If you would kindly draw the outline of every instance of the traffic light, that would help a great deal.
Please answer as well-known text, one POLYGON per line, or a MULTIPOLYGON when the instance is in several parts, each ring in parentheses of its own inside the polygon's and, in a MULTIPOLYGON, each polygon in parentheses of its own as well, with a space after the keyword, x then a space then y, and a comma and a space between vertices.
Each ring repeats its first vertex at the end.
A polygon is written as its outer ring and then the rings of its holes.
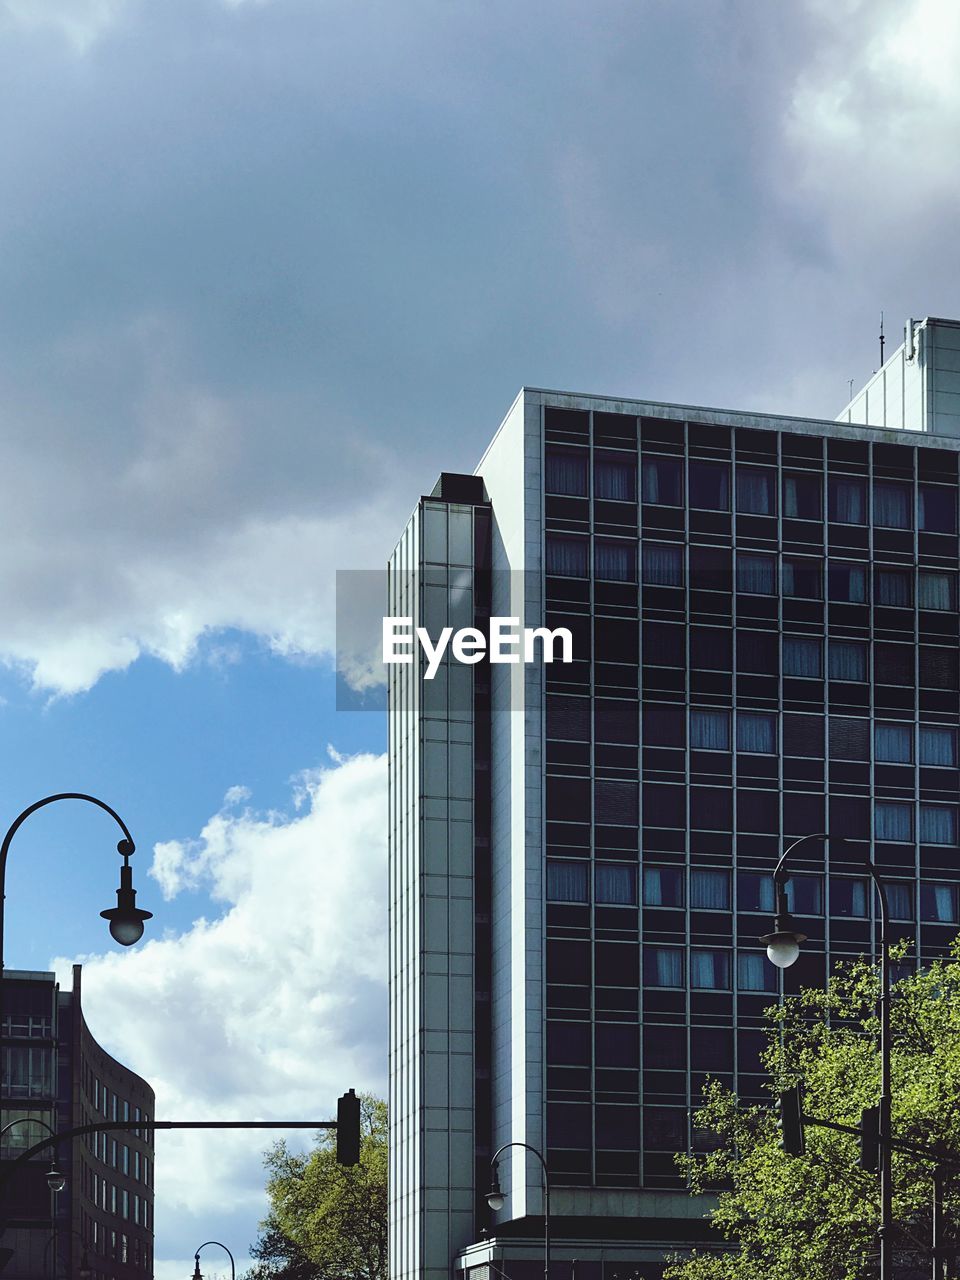
POLYGON ((781 1144, 784 1152, 794 1155, 803 1155, 805 1151, 805 1139, 802 1106, 802 1086, 799 1082, 780 1094, 779 1102, 781 1137, 781 1144))
POLYGON ((337 1114, 337 1162, 344 1166, 354 1166, 359 1162, 360 1150, 360 1101, 352 1088, 338 1099, 337 1114))
POLYGON ((869 1172, 877 1172, 879 1168, 880 1146, 880 1106, 866 1107, 862 1112, 860 1127, 860 1148, 859 1167, 869 1172))

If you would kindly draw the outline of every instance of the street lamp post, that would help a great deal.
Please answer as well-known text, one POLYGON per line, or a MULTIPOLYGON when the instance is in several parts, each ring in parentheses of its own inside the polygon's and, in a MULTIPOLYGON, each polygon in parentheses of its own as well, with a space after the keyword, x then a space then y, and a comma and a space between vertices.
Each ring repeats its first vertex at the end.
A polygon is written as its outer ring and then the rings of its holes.
POLYGON ((549 1280, 550 1252, 550 1188, 548 1167, 541 1153, 531 1145, 521 1142, 510 1142, 501 1146, 494 1154, 491 1160, 491 1188, 486 1197, 488 1205, 495 1212, 502 1208, 505 1200, 499 1184, 497 1163, 502 1153, 511 1147, 520 1147, 535 1155, 539 1161, 542 1169, 544 1197, 544 1279, 549 1280))
POLYGON ((204 1280, 199 1270, 199 1255, 201 1250, 208 1245, 216 1245, 224 1250, 228 1254, 231 1264, 231 1280, 235 1280, 235 1264, 233 1256, 230 1250, 220 1242, 216 1241, 207 1241, 196 1250, 195 1257, 195 1271, 192 1280, 204 1280))
MULTIPOLYGON (((58 1193, 63 1190, 66 1184, 65 1176, 57 1166, 55 1152, 51 1157, 50 1167, 46 1175, 46 1181, 51 1192, 58 1193)), ((42 1126, 51 1136, 56 1137, 56 1131, 48 1124, 38 1117, 20 1117, 9 1122, 0 1129, 0 1140, 11 1129, 20 1124, 34 1124, 42 1126)))
MULTIPOLYGON (((880 925, 881 979, 880 1016, 881 1089, 879 1107, 880 1223, 878 1234, 880 1246, 880 1280, 893 1280, 892 1146, 891 1103, 891 1046, 890 1023, 891 979, 889 915, 886 891, 875 865, 869 857, 859 859, 869 873, 878 894, 880 906, 880 925)), ((782 970, 793 964, 799 956, 800 944, 807 938, 788 911, 786 893, 787 861, 800 845, 814 840, 847 843, 843 838, 834 838, 825 833, 815 833, 796 840, 785 850, 774 872, 776 911, 774 930, 759 939, 767 945, 768 959, 782 970)))
POLYGON ((135 851, 135 844, 125 823, 109 805, 93 796, 82 793, 58 793, 41 799, 22 811, 9 827, 0 846, 0 1045, 3 1038, 3 949, 5 877, 7 857, 12 839, 24 821, 39 809, 62 800, 78 800, 93 804, 110 815, 122 831, 124 837, 117 843, 117 851, 123 859, 120 875, 120 885, 117 891, 117 906, 101 912, 101 916, 109 921, 110 933, 119 944, 128 946, 138 941, 143 933, 144 922, 153 914, 136 906, 136 892, 133 887, 129 859, 135 851))

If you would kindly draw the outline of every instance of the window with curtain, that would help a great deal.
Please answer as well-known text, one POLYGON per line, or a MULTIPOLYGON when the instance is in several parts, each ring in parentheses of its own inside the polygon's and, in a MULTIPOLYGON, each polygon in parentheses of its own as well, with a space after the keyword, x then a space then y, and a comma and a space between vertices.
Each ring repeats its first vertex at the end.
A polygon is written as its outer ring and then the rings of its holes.
POLYGON ((920 764, 954 768, 957 764, 957 730, 952 728, 921 725, 919 731, 920 764))
POLYGON ((783 675, 788 676, 814 678, 819 678, 823 675, 822 642, 818 639, 803 637, 783 636, 783 675))
POLYGON ((868 886, 864 880, 844 877, 830 877, 830 912, 832 916, 848 918, 866 918, 868 914, 868 886))
POLYGON ((776 563, 773 557, 756 553, 738 552, 736 558, 736 589, 746 594, 776 595, 776 563))
POLYGON ((741 752, 760 754, 776 754, 776 718, 773 714, 738 711, 737 716, 737 750, 741 752))
POLYGON ((545 458, 545 488, 547 493, 574 496, 588 496, 588 456, 586 451, 569 450, 547 446, 545 458))
POLYGON ((729 465, 717 462, 691 460, 689 467, 689 499, 691 507, 705 510, 730 511, 730 470, 729 465))
POLYGON ((802 473, 785 473, 783 477, 783 517, 809 520, 820 520, 822 515, 822 484, 818 475, 802 473))
POLYGON ((960 904, 958 904, 958 887, 953 884, 920 884, 921 919, 926 922, 954 924, 960 921, 960 904))
POLYGON ((913 885, 903 882, 885 880, 884 885, 890 917, 895 920, 913 920, 914 916, 913 901, 913 885))
POLYGON ((822 896, 822 879, 818 876, 799 875, 790 877, 785 883, 788 911, 803 916, 819 915, 823 913, 822 896))
POLYGON ((841 603, 866 603, 868 599, 867 571, 865 566, 852 564, 832 562, 828 566, 828 594, 831 601, 841 603))
POLYGON ((683 891, 683 877, 680 869, 669 867, 645 867, 643 871, 643 901, 645 906, 678 908, 684 906, 683 891))
POLYGON ((547 859, 547 900, 555 902, 565 902, 584 903, 588 901, 588 875, 587 864, 581 862, 565 861, 547 859))
POLYGON ((820 562, 812 559, 791 557, 784 556, 782 566, 782 589, 785 596, 794 598, 811 599, 822 599, 822 566, 820 562))
POLYGON ((908 529, 913 528, 912 511, 912 489, 906 485, 888 481, 876 480, 873 486, 873 525, 889 528, 908 529))
POLYGON ((737 970, 738 986, 741 991, 772 992, 777 991, 777 969, 767 958, 765 953, 739 951, 737 958, 737 970))
POLYGON ((850 478, 831 477, 828 482, 828 505, 829 519, 834 522, 862 525, 867 522, 866 481, 850 478))
POLYGON ((690 745, 692 749, 730 751, 730 716, 728 711, 706 710, 690 710, 690 745))
POLYGON ((878 605, 907 608, 913 606, 912 575, 908 570, 879 568, 875 572, 875 600, 878 605))
POLYGON ((690 880, 690 905, 692 909, 717 910, 730 910, 730 884, 729 873, 725 871, 699 868, 691 869, 690 880))
POLYGON ((637 879, 635 867, 624 864, 597 862, 595 870, 595 899, 596 903, 626 906, 634 906, 637 902, 637 879))
POLYGON ((764 469, 738 465, 736 471, 736 501, 738 513, 747 514, 775 515, 774 490, 774 471, 764 469))
POLYGON ((595 577, 603 580, 636 583, 636 548, 634 544, 614 542, 597 539, 594 546, 595 577))
POLYGON ((692 948, 690 954, 691 987, 697 989, 730 990, 730 953, 722 950, 692 948))
POLYGON ((955 533, 957 529, 957 494, 955 489, 925 484, 920 484, 919 489, 919 528, 924 531, 947 533, 955 533))
POLYGON ((874 733, 875 759, 880 762, 901 763, 913 763, 913 727, 902 724, 876 723, 874 733))
POLYGON ((546 571, 549 575, 588 578, 588 545, 586 540, 558 535, 547 535, 545 547, 546 571))
POLYGON ((739 872, 737 877, 738 911, 771 913, 775 911, 775 890, 772 875, 752 872, 739 872))
POLYGON ((672 506, 682 506, 682 465, 678 459, 668 458, 643 458, 641 465, 641 496, 644 503, 672 506))
POLYGON ((918 603, 921 608, 939 611, 950 611, 956 609, 956 576, 952 573, 921 570, 918 576, 918 603))
POLYGON ((877 801, 874 807, 875 839, 885 841, 912 842, 914 837, 913 806, 905 803, 881 801, 877 801))
POLYGON ((635 502, 637 490, 635 463, 626 459, 597 454, 594 460, 594 494, 597 499, 628 502, 635 502))
POLYGON ((957 811, 953 806, 926 804, 920 804, 920 843, 946 845, 955 845, 957 841, 957 811))
POLYGON ((683 952, 678 948, 643 946, 643 973, 644 985, 655 987, 683 987, 683 952))
POLYGON ((866 644, 856 641, 830 640, 828 650, 828 672, 831 679, 855 682, 866 682, 868 667, 866 644))
POLYGON ((642 562, 643 584, 654 586, 683 586, 683 555, 681 547, 672 545, 644 543, 642 550, 642 562))

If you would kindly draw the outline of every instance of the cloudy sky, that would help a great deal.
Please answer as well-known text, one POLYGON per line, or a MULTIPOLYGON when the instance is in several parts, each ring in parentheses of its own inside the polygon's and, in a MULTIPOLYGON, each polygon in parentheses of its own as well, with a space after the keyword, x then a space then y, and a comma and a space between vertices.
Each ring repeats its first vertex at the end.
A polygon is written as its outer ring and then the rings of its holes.
MULTIPOLYGON (((62 804, 33 817, 17 836, 8 871, 7 964, 38 969, 83 957, 88 1020, 99 1040, 154 1083, 161 1118, 327 1118, 345 1087, 385 1089, 385 726, 380 714, 336 712, 331 664, 333 571, 381 566, 414 502, 442 470, 471 469, 521 384, 831 418, 876 366, 879 311, 895 346, 907 316, 959 316, 956 141, 960 127, 960 9, 946 0, 549 0, 349 0, 0 0, 0 600, 0 793, 9 821, 31 801, 56 790, 91 791, 119 809, 134 832, 140 901, 156 913, 146 942, 132 953, 112 951, 97 913, 114 898, 114 831, 93 807, 62 804)), ((157 1280, 189 1275, 196 1244, 215 1236, 244 1258, 262 1210, 260 1136, 158 1137, 157 1280)))

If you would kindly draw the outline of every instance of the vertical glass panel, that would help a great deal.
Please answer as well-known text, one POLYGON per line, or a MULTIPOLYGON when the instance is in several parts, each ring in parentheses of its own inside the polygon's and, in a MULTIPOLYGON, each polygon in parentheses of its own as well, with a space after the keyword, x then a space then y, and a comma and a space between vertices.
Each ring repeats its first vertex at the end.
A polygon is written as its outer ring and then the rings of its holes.
POLYGON ((636 501, 636 466, 634 462, 623 459, 616 459, 597 455, 594 464, 594 492, 597 499, 631 502, 636 501))
POLYGON ((730 905, 730 881, 728 872, 717 870, 696 868, 691 871, 690 886, 690 906, 694 909, 719 910, 728 910, 730 905))
POLYGON ((865 481, 852 478, 831 477, 828 483, 828 499, 829 519, 834 522, 862 525, 866 523, 866 486, 865 481))
POLYGON ((792 913, 802 916, 822 914, 822 881, 820 876, 790 876, 785 885, 788 910, 792 913))
POLYGON ((643 900, 645 906, 683 907, 683 891, 682 874, 677 868, 659 867, 646 867, 643 872, 643 900))
POLYGON ((911 763, 913 759, 913 727, 899 724, 879 723, 875 727, 875 757, 877 761, 897 763, 911 763))
POLYGON ((736 493, 737 511, 746 514, 775 515, 774 496, 774 473, 764 469, 738 466, 736 472, 736 493))
POLYGON ((597 578, 613 581, 636 582, 636 549, 635 544, 611 542, 598 539, 595 543, 595 573, 597 578))
POLYGON ((816 475, 805 473, 785 473, 783 479, 783 513, 785 517, 809 520, 820 520, 822 513, 822 488, 820 478, 816 475))
POLYGON ((587 540, 559 535, 548 535, 546 539, 546 572, 552 575, 585 578, 588 577, 587 540))
POLYGON ((691 460, 689 467, 689 486, 691 507, 707 510, 722 511, 730 511, 730 469, 728 465, 716 462, 691 460))
POLYGON ((777 990, 777 970, 764 953, 741 952, 737 953, 738 989, 745 991, 772 992, 777 990))
POLYGON ((730 721, 728 712, 711 710, 692 710, 690 714, 690 748, 709 750, 730 750, 730 721))
POLYGON ((913 806, 905 803, 878 801, 874 805, 875 823, 875 835, 877 840, 908 842, 913 841, 913 806))
POLYGON ((643 458, 641 466, 641 496, 644 503, 673 506, 680 506, 682 502, 682 481, 681 464, 678 459, 652 458, 643 458))
POLYGON ((957 731, 951 728, 921 725, 919 730, 920 758, 921 764, 945 767, 955 767, 957 763, 957 731))
POLYGON ((676 586, 683 586, 683 572, 682 549, 678 546, 645 543, 642 549, 642 561, 643 583, 647 585, 676 586))
POLYGON ((876 603, 883 606, 910 608, 913 604, 912 583, 912 574, 904 569, 876 569, 876 603))
POLYGON ((884 886, 891 918, 897 920, 912 920, 914 915, 913 904, 913 886, 904 882, 897 882, 885 881, 884 886))
POLYGON ((836 602, 867 603, 867 572, 865 566, 852 564, 832 562, 828 567, 828 591, 830 600, 836 602))
POLYGON ((597 863, 595 871, 595 901, 599 903, 619 905, 636 905, 637 899, 636 868, 625 864, 605 863, 597 863))
POLYGON ((587 867, 585 863, 547 860, 547 897, 549 901, 583 903, 588 901, 588 886, 587 867))
POLYGON ((545 457, 545 488, 547 493, 576 496, 588 496, 588 456, 586 451, 570 450, 547 446, 545 457))
POLYGON ((867 682, 867 649, 866 644, 856 641, 830 640, 828 651, 829 678, 855 682, 867 682))
POLYGON ((848 918, 865 918, 868 914, 868 888, 865 880, 842 877, 830 877, 830 911, 832 916, 848 918))
POLYGON ((819 639, 785 636, 783 640, 783 673, 787 676, 818 678, 822 676, 822 643, 819 639))
POLYGON ((776 564, 771 556, 738 551, 736 559, 736 585, 738 591, 750 594, 772 595, 776 593, 776 564))
POLYGON ((926 922, 943 923, 957 923, 960 918, 958 911, 958 889, 956 885, 944 884, 921 884, 920 889, 921 919, 926 922))
POLYGON ((691 977, 691 987, 701 989, 729 990, 730 984, 730 955, 727 951, 692 948, 690 955, 691 977))
POLYGON ((955 490, 939 486, 920 484, 919 489, 919 529, 926 531, 949 533, 955 533, 957 528, 957 494, 955 490))
POLYGON ((921 570, 919 574, 918 587, 918 603, 921 608, 942 611, 948 611, 956 609, 956 577, 953 573, 921 570))
POLYGON ((873 487, 873 516, 874 524, 882 527, 908 529, 913 527, 912 512, 912 491, 908 486, 894 482, 876 480, 873 487))
POLYGON ((776 754, 776 718, 771 714, 747 712, 737 712, 737 749, 741 752, 764 754, 776 754))
POLYGON ((683 952, 677 948, 643 946, 643 977, 645 985, 659 987, 679 987, 683 985, 683 952))
POLYGON ((738 895, 738 910, 742 911, 772 913, 775 909, 775 889, 772 875, 750 872, 740 872, 737 879, 738 895))
POLYGON ((955 845, 957 841, 957 810, 952 806, 920 804, 920 843, 948 845, 955 845))
POLYGON ((782 591, 785 596, 804 599, 822 599, 822 569, 819 561, 804 558, 784 557, 782 567, 782 591))

